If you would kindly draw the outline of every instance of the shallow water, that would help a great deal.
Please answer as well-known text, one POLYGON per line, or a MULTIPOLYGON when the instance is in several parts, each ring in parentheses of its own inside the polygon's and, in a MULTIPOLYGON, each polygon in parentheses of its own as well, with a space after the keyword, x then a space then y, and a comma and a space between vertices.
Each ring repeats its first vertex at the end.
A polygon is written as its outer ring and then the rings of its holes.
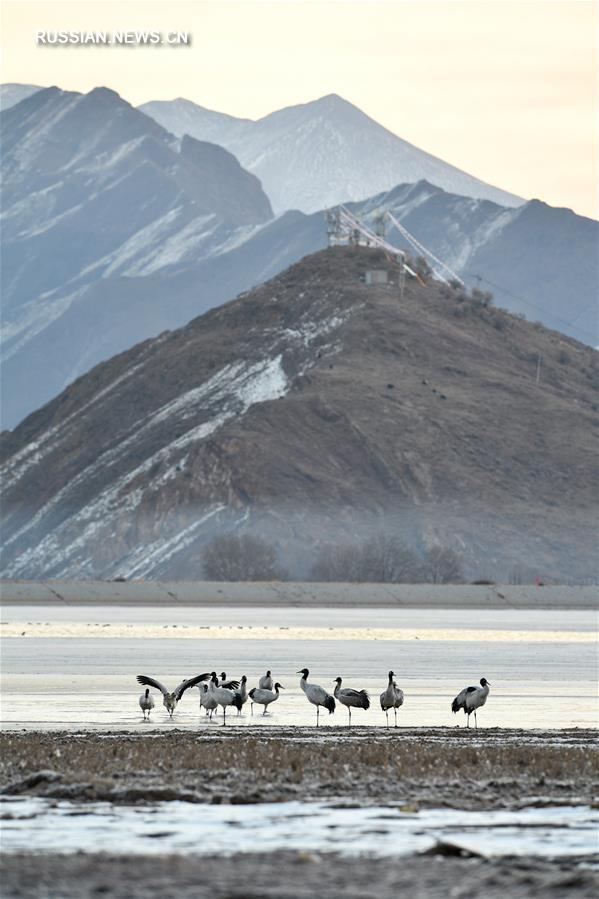
MULTIPOLYGON (((298 668, 309 666, 312 679, 332 692, 336 675, 342 675, 347 685, 371 692, 372 709, 353 713, 353 723, 386 726, 377 698, 385 686, 387 670, 393 669, 406 697, 397 719, 405 726, 465 726, 464 715, 452 716, 449 703, 460 689, 484 676, 492 683, 491 696, 479 715, 480 726, 548 728, 597 726, 595 614, 579 611, 368 609, 228 609, 40 606, 4 608, 2 651, 2 723, 3 727, 111 729, 145 729, 137 702, 141 690, 134 680, 137 673, 152 675, 172 687, 185 677, 215 669, 237 678, 246 673, 251 688, 267 667, 286 688, 268 716, 250 715, 249 702, 240 718, 233 714, 229 724, 314 724, 315 712, 299 689, 298 668)), ((153 727, 214 728, 223 720, 208 722, 199 708, 199 691, 187 691, 171 722, 157 694, 152 720, 153 727)), ((322 713, 321 725, 346 723, 347 711, 339 706, 334 716, 322 713)))
POLYGON ((5 797, 0 800, 2 850, 5 854, 25 851, 69 853, 78 851, 141 855, 153 852, 207 855, 284 850, 318 851, 385 856, 425 851, 444 841, 486 856, 531 855, 543 857, 591 855, 595 851, 599 814, 585 806, 532 808, 515 811, 467 812, 449 809, 427 809, 416 812, 395 807, 345 808, 325 803, 293 802, 232 806, 197 805, 181 802, 167 802, 152 806, 113 806, 107 803, 76 803, 38 798, 5 797))

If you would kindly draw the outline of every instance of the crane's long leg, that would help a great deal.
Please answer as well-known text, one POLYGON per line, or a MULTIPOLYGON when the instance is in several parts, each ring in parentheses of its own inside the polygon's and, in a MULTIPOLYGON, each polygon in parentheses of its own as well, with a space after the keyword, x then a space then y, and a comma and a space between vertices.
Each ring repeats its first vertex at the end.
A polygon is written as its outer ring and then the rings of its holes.
POLYGON ((397 727, 397 710, 394 706, 394 714, 395 722, 394 726, 397 727))
POLYGON ((263 716, 265 716, 267 713, 267 707, 265 704, 263 712, 263 716))
POLYGON ((348 707, 349 719, 349 723, 348 725, 350 728, 351 724, 351 707, 348 707))
POLYGON ((469 727, 469 721, 470 713, 467 713, 467 727, 469 727))
POLYGON ((389 727, 388 714, 388 709, 385 710, 386 718, 386 726, 389 727))
POLYGON ((318 705, 316 706, 317 710, 317 728, 319 725, 319 707, 318 705))
POLYGON ((251 714, 253 717, 253 708, 254 704, 255 703, 251 702, 251 714))
POLYGON ((223 706, 223 726, 226 726, 226 706, 223 706))
POLYGON ((474 711, 475 722, 475 726, 477 730, 477 718, 476 711, 474 711))

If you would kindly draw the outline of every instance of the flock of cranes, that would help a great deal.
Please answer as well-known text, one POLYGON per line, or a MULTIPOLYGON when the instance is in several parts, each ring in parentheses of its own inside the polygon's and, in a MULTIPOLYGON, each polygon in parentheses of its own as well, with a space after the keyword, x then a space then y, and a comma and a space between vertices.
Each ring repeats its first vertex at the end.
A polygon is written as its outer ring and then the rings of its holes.
MULTIPOLYGON (((149 720, 150 713, 154 707, 154 701, 149 688, 153 687, 162 693, 164 704, 171 718, 185 691, 192 687, 198 687, 200 691, 200 706, 209 718, 221 707, 223 711, 223 725, 226 725, 227 709, 233 707, 240 716, 243 707, 249 699, 252 713, 255 705, 263 706, 263 715, 267 714, 268 706, 277 701, 284 686, 274 681, 270 669, 260 679, 257 687, 247 690, 247 676, 243 676, 240 681, 227 679, 226 672, 222 672, 220 677, 214 672, 201 674, 183 681, 171 692, 156 679, 143 675, 137 675, 137 682, 147 687, 138 700, 145 720, 149 720)), ((319 726, 320 709, 324 707, 331 715, 335 710, 337 701, 348 709, 348 726, 351 726, 352 707, 367 710, 371 707, 368 691, 344 687, 342 677, 337 677, 334 682, 336 686, 331 694, 323 687, 309 680, 309 668, 302 668, 296 674, 301 674, 300 686, 308 701, 316 707, 316 726, 319 726)), ((489 682, 483 677, 477 686, 465 687, 453 700, 451 710, 455 713, 463 709, 469 728, 470 716, 474 712, 475 725, 477 727, 476 711, 486 703, 490 686, 489 682)), ((387 686, 379 696, 380 705, 389 727, 389 711, 393 710, 397 728, 397 710, 404 704, 404 693, 397 685, 394 672, 389 670, 387 686)))

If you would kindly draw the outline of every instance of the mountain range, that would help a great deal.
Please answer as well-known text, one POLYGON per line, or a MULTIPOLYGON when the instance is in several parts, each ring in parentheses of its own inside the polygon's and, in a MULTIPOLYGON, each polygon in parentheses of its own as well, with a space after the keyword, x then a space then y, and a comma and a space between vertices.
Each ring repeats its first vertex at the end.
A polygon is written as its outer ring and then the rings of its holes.
MULTIPOLYGON (((242 168, 231 153, 211 142, 176 136, 108 89, 98 88, 87 95, 23 85, 7 85, 6 103, 20 86, 30 93, 2 113, 2 209, 3 247, 2 411, 4 427, 12 427, 102 360, 169 329, 178 328, 197 315, 276 275, 301 257, 327 246, 324 212, 308 214, 295 210, 273 217, 270 201, 257 178, 242 168)), ((371 225, 387 210, 468 283, 491 289, 498 304, 593 345, 597 343, 598 223, 535 200, 512 207, 448 192, 427 180, 401 184, 348 207, 371 225)), ((370 136, 375 149, 379 126, 337 97, 272 115, 295 134, 293 122, 309 121, 312 144, 328 140, 327 116, 338 129, 339 110, 370 136)), ((204 116, 206 138, 218 138, 226 124, 231 134, 244 123, 218 113, 204 116)), ((389 224, 388 238, 399 246, 404 240, 389 224)))
MULTIPOLYGON (((404 182, 413 182, 424 179, 452 193, 491 200, 503 206, 516 206, 525 201, 511 193, 489 185, 407 142, 383 127, 355 106, 335 93, 310 102, 283 108, 255 121, 212 111, 183 98, 167 101, 149 101, 138 108, 176 136, 189 135, 199 140, 218 144, 232 152, 245 168, 259 178, 277 214, 290 209, 312 212, 343 202, 365 199, 404 182)), ((0 87, 0 109, 5 109, 41 89, 35 85, 5 84, 0 87)))
POLYGON ((337 95, 331 94, 312 102, 284 108, 255 121, 237 118, 208 110, 187 100, 153 101, 139 107, 175 135, 189 134, 201 140, 209 140, 228 148, 246 169, 259 177, 276 213, 295 208, 310 213, 343 202, 362 200, 406 182, 414 182, 425 179, 449 192, 493 201, 504 206, 517 206, 524 200, 492 186, 423 151, 385 129, 355 106, 337 95))
MULTIPOLYGON (((240 230, 256 227, 273 216, 270 204, 256 177, 245 171, 226 149, 186 136, 179 140, 107 89, 100 88, 83 95, 50 88, 37 92, 2 113, 2 161, 3 407, 7 422, 21 418, 25 399, 27 412, 46 401, 65 384, 100 360, 173 323, 169 300, 161 297, 154 307, 148 298, 138 307, 132 294, 121 303, 115 297, 100 309, 87 294, 88 287, 108 278, 117 282, 156 271, 169 272, 173 258, 179 261, 186 248, 195 261, 240 230)), ((192 317, 185 312, 179 323, 192 317)))
POLYGON ((0 85, 0 111, 10 108, 38 91, 43 89, 41 86, 28 84, 14 83, 5 83, 0 85))
POLYGON ((439 282, 409 278, 400 297, 396 266, 380 251, 365 247, 333 247, 305 258, 265 284, 175 330, 143 342, 95 367, 0 440, 4 489, 3 577, 119 577, 194 578, 200 576, 202 548, 216 532, 259 533, 274 544, 292 576, 304 577, 322 544, 358 541, 380 531, 400 533, 415 547, 450 546, 463 556, 469 576, 508 577, 515 571, 563 578, 588 578, 595 572, 595 436, 598 420, 596 353, 588 346, 487 305, 487 298, 439 282), (369 286, 364 278, 368 269, 385 270, 390 283, 369 286))

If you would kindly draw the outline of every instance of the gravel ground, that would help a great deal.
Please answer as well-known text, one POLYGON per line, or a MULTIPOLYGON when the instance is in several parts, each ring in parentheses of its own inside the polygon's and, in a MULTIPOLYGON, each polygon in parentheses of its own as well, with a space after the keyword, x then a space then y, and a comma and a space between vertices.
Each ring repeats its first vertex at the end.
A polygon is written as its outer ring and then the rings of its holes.
POLYGON ((550 899, 595 899, 599 885, 597 875, 570 860, 550 862, 527 858, 495 860, 433 856, 378 860, 365 858, 352 859, 303 853, 263 853, 252 855, 235 855, 226 859, 153 856, 133 861, 121 857, 95 856, 36 856, 34 865, 30 856, 5 856, 0 866, 3 899, 85 899, 102 895, 112 899, 145 899, 150 896, 165 899, 363 899, 394 899, 404 893, 414 899, 478 899, 523 899, 527 897, 550 899))
MULTIPOLYGON (((4 794, 135 803, 180 799, 195 802, 228 803, 339 798, 358 804, 402 801, 416 808, 447 806, 466 809, 509 808, 550 804, 591 804, 596 793, 599 758, 594 730, 543 731, 439 729, 392 729, 383 734, 362 728, 323 728, 234 729, 195 734, 184 731, 131 733, 3 732, 0 736, 0 788, 4 794)), ((0 869, 3 899, 76 899, 103 895, 111 899, 170 899, 352 899, 356 897, 396 898, 405 889, 413 899, 546 897, 584 899, 598 895, 599 878, 582 860, 562 859, 462 857, 437 846, 433 854, 381 859, 290 852, 239 854, 226 858, 152 855, 133 859, 103 855, 4 855, 0 869)))

